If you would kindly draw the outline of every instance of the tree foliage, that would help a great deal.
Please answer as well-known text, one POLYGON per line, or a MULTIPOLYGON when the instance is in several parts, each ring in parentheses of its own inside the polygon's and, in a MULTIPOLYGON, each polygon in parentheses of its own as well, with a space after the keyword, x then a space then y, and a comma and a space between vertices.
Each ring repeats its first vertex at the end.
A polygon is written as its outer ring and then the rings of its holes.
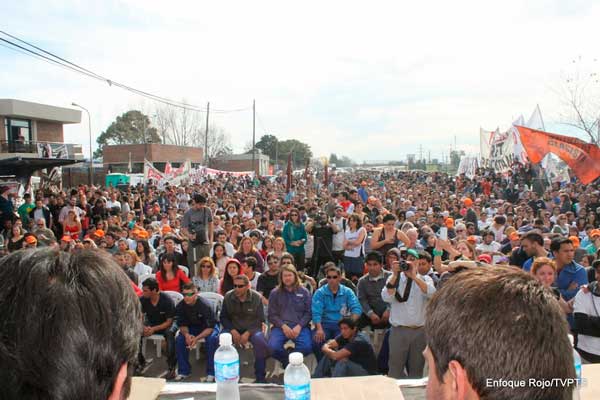
POLYGON ((581 57, 572 61, 573 69, 565 74, 562 85, 558 91, 564 106, 564 111, 562 117, 564 124, 574 127, 584 132, 587 136, 591 143, 600 144, 600 101, 598 100, 600 95, 600 77, 596 71, 598 70, 597 60, 595 59, 591 62, 581 57))
POLYGON ((347 167, 352 167, 356 165, 356 162, 350 158, 346 156, 344 156, 338 157, 336 153, 331 153, 330 157, 329 158, 329 164, 335 164, 337 168, 338 167, 342 168, 347 167))
POLYGON ((312 158, 312 151, 309 145, 296 139, 280 140, 275 135, 263 135, 258 142, 255 143, 255 147, 261 150, 264 154, 269 156, 271 160, 276 162, 279 166, 286 165, 288 156, 292 152, 293 168, 300 168, 306 165, 306 160, 312 158))
POLYGON ((163 142, 176 145, 185 146, 192 146, 199 147, 206 151, 205 157, 208 164, 216 157, 232 153, 230 138, 227 132, 222 128, 209 123, 208 135, 206 131, 206 116, 197 111, 161 104, 157 104, 154 110, 154 116, 159 135, 163 138, 163 142))
POLYGON ((124 144, 142 144, 146 142, 160 143, 161 139, 156 128, 152 127, 148 116, 137 110, 130 110, 119 116, 109 126, 105 131, 101 133, 97 140, 99 146, 93 157, 98 157, 102 156, 103 146, 107 145, 124 144))

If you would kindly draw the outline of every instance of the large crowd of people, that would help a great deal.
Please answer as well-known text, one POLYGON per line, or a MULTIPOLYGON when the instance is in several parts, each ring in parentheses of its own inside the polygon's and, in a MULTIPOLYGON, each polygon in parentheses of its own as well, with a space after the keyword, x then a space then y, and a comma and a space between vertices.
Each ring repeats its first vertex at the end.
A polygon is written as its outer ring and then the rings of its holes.
MULTIPOLYGON (((476 303, 466 293, 478 269, 512 270, 520 280, 527 273, 558 301, 565 324, 576 337, 575 346, 584 362, 600 362, 600 289, 596 283, 600 275, 600 193, 598 184, 565 183, 543 186, 529 169, 520 168, 505 174, 480 169, 473 178, 440 173, 363 171, 330 174, 328 183, 311 176, 296 177, 287 192, 285 175, 273 180, 225 175, 206 177, 201 183, 176 186, 152 184, 115 188, 81 186, 57 192, 38 190, 17 197, 6 187, 0 188, 0 255, 48 246, 73 255, 90 249, 107 254, 120 266, 140 300, 144 324, 140 339, 154 335, 164 335, 167 349, 167 379, 183 380, 192 374, 188 353, 202 341, 207 355, 206 381, 214 380, 213 358, 220 332, 230 332, 236 345, 254 349, 256 382, 266 381, 266 360, 271 356, 286 366, 289 351, 315 355, 318 362, 314 377, 367 375, 382 373, 394 378, 422 378, 426 363, 439 350, 426 331, 428 318, 461 320, 431 308, 431 300, 440 289, 467 276, 463 293, 454 284, 454 301, 465 296, 463 305, 474 319, 476 303), (221 308, 215 309, 202 293, 223 295, 221 308), (382 347, 376 352, 369 334, 381 331, 382 347)), ((146 362, 141 350, 137 356, 137 370, 142 374, 146 362)), ((530 329, 516 322, 514 330, 530 329)), ((460 329, 447 320, 448 329, 460 329)), ((482 307, 487 298, 477 295, 482 307)), ((437 300, 440 309, 451 307, 437 300)))

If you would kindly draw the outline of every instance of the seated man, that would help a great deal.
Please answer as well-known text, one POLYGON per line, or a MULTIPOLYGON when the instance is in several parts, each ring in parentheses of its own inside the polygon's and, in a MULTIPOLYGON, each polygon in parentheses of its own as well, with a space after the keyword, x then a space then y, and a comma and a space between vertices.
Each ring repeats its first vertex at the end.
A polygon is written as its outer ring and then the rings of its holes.
MULTIPOLYGON (((326 275, 328 270, 332 267, 337 267, 337 265, 333 262, 326 262, 323 266, 323 270, 325 274, 325 277, 321 279, 318 283, 318 287, 320 288, 326 285, 328 281, 327 282, 326 275)), ((345 286, 351 289, 356 295, 357 291, 357 286, 349 279, 348 279, 342 274, 340 281, 340 284, 345 286)))
POLYGON ((181 380, 186 378, 190 375, 191 369, 189 361, 189 351, 195 347, 197 343, 203 339, 205 340, 207 357, 206 362, 206 382, 214 382, 214 354, 218 346, 218 340, 219 330, 216 326, 217 322, 211 306, 206 300, 198 296, 198 292, 196 286, 191 282, 183 285, 182 292, 184 299, 177 305, 176 310, 177 323, 180 333, 176 340, 176 350, 178 366, 178 374, 174 380, 181 380))
MULTIPOLYGON (((169 296, 159 291, 158 282, 153 278, 147 278, 143 283, 143 294, 140 299, 144 321, 143 336, 148 337, 155 334, 164 336, 167 347, 167 361, 168 371, 166 379, 173 379, 177 376, 175 368, 177 362, 175 352, 175 337, 176 327, 173 323, 175 315, 175 305, 169 296)), ((146 362, 140 346, 139 361, 139 368, 143 371, 146 362)))
POLYGON ((265 272, 258 278, 257 287, 256 291, 263 296, 263 303, 268 306, 269 303, 269 297, 272 290, 278 286, 279 280, 280 259, 274 254, 269 254, 266 260, 268 264, 269 269, 265 272))
POLYGON ((262 325, 265 320, 264 315, 264 310, 262 302, 262 296, 257 292, 250 289, 250 283, 246 275, 238 275, 234 280, 234 290, 230 291, 225 295, 220 317, 223 328, 223 332, 231 332, 234 345, 240 345, 245 346, 248 342, 252 343, 254 350, 255 361, 254 365, 256 378, 257 383, 264 383, 266 372, 266 360, 269 355, 268 345, 262 330, 262 325))
POLYGON ((299 352, 306 356, 312 353, 311 336, 309 325, 311 320, 311 296, 307 289, 301 286, 299 275, 294 266, 286 265, 281 268, 281 281, 277 288, 272 290, 269 299, 268 316, 269 322, 273 325, 269 338, 269 347, 274 358, 281 362, 284 368, 288 365, 288 353, 287 349, 299 352))
POLYGON ((1 398, 6 399, 125 399, 129 397, 131 378, 136 361, 142 328, 142 318, 139 301, 131 287, 128 279, 107 252, 82 250, 74 253, 66 253, 54 248, 44 247, 36 250, 14 252, 0 260, 0 336, 2 340, 0 355, 1 398))
POLYGON ((353 318, 358 319, 362 313, 362 309, 356 296, 352 290, 347 287, 340 284, 341 276, 341 270, 337 267, 333 266, 328 269, 326 274, 327 284, 316 291, 313 297, 312 303, 312 307, 313 322, 316 327, 314 331, 313 350, 318 360, 322 357, 321 348, 323 343, 327 340, 333 339, 340 333, 338 323, 341 318, 351 314, 353 318))
POLYGON ((363 333, 358 331, 358 326, 354 319, 347 317, 343 317, 338 323, 341 333, 334 339, 329 341, 322 346, 322 351, 324 356, 319 362, 313 376, 315 378, 321 378, 329 376, 336 377, 362 376, 377 374, 377 363, 375 357, 374 350, 367 336, 363 333))
POLYGON ((548 290, 531 275, 514 268, 491 267, 468 269, 452 277, 444 284, 444 288, 433 295, 428 303, 425 324, 427 346, 424 353, 428 366, 429 376, 427 390, 427 399, 434 400, 442 399, 475 400, 482 398, 503 400, 516 399, 571 399, 576 375, 574 366, 573 351, 568 338, 568 327, 561 309, 552 292, 548 290), (541 385, 555 379, 563 384, 541 385), (522 385, 507 386, 507 383, 521 383, 522 385))

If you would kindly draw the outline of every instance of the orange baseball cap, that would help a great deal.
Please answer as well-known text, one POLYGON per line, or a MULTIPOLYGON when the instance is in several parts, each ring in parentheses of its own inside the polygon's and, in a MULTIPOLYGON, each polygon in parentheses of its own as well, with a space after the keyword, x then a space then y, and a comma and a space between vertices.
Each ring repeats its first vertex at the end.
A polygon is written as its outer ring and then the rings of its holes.
POLYGON ((25 242, 29 244, 33 244, 37 243, 37 240, 35 236, 31 235, 30 235, 26 237, 25 242))
POLYGON ((593 229, 590 233, 590 238, 593 238, 595 236, 600 236, 600 229, 593 229))
POLYGON ((468 207, 472 205, 473 204, 473 200, 469 198, 466 198, 463 200, 463 204, 468 207))
POLYGON ((572 243, 575 249, 579 248, 580 246, 580 241, 578 237, 576 236, 569 236, 569 239, 572 243))
POLYGON ((105 236, 105 232, 101 229, 98 229, 94 231, 94 235, 98 237, 99 238, 101 238, 105 236))
POLYGON ((509 238, 511 241, 515 241, 520 239, 520 235, 516 232, 512 232, 509 236, 509 238))
POLYGON ((468 236, 467 239, 468 242, 475 244, 477 243, 477 239, 476 237, 471 235, 472 236, 468 236))
POLYGON ((168 225, 164 225, 161 229, 163 234, 168 233, 173 231, 171 227, 168 225))
POLYGON ((138 234, 138 237, 141 239, 148 239, 149 237, 149 236, 148 232, 144 230, 140 230, 138 234))
POLYGON ((446 227, 450 228, 453 227, 454 227, 454 219, 449 217, 450 218, 446 218, 445 223, 446 227))

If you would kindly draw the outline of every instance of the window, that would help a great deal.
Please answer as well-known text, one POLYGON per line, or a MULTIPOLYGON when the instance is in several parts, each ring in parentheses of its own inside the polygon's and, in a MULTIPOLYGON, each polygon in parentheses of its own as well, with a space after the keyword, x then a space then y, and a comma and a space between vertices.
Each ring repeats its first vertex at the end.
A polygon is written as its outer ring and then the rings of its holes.
POLYGON ((32 125, 31 120, 25 120, 9 118, 5 118, 5 136, 6 140, 10 143, 28 143, 32 141, 32 125))

